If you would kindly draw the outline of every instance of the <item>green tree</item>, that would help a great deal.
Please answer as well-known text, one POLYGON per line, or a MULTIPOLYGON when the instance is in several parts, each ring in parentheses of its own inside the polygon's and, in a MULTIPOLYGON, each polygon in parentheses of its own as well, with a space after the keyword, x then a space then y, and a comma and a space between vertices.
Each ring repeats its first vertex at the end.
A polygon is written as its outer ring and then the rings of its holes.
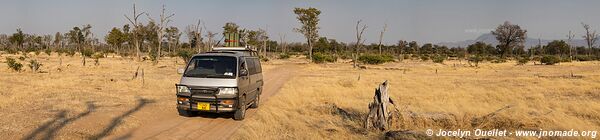
POLYGON ((489 47, 490 48, 494 49, 493 48, 490 44, 487 44, 483 42, 477 42, 473 44, 472 44, 467 47, 467 51, 469 54, 483 56, 483 55, 487 55, 491 54, 489 47))
POLYGON ((116 48, 116 53, 119 54, 120 52, 121 45, 127 41, 126 33, 125 35, 122 31, 115 27, 113 27, 111 31, 105 36, 105 41, 109 44, 116 48))
POLYGON ((173 52, 177 52, 175 50, 176 46, 180 45, 179 44, 179 41, 182 34, 177 27, 176 27, 170 26, 172 27, 166 28, 166 37, 168 41, 168 45, 169 53, 172 54, 173 52))
POLYGON ((417 42, 416 41, 412 41, 407 45, 410 47, 408 47, 406 52, 410 54, 417 54, 419 50, 419 46, 417 42))
POLYGON ((419 53, 422 54, 433 54, 433 45, 430 43, 426 43, 428 44, 424 44, 419 50, 419 53))
POLYGON ((550 42, 545 46, 543 46, 543 51, 544 49, 545 54, 554 55, 559 55, 562 57, 563 54, 568 54, 569 49, 569 45, 564 41, 562 40, 552 40, 554 41, 550 42))
POLYGON ((20 28, 16 30, 18 31, 17 32, 13 34, 13 35, 9 37, 9 41, 14 45, 19 46, 17 47, 22 48, 23 46, 24 41, 25 37, 25 35, 20 28))
POLYGON ((520 25, 512 24, 506 20, 504 23, 500 25, 494 31, 490 32, 497 37, 496 38, 500 44, 499 46, 498 44, 498 49, 501 57, 505 57, 506 54, 511 52, 512 48, 521 44, 525 42, 527 30, 521 29, 520 25))
POLYGON ((317 39, 319 35, 318 34, 318 28, 319 16, 321 13, 321 11, 315 8, 310 7, 308 8, 294 8, 293 12, 297 15, 297 18, 302 25, 300 28, 295 28, 294 30, 304 35, 305 39, 306 38, 309 49, 309 59, 312 60, 312 54, 313 44, 317 39))

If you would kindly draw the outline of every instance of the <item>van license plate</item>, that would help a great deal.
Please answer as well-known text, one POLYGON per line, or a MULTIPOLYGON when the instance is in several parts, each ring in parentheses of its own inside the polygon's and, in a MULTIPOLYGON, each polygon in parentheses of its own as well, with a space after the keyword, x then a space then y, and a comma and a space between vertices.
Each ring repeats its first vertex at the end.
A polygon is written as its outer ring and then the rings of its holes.
POLYGON ((197 105, 198 110, 210 110, 210 105, 211 104, 207 103, 198 102, 197 105))

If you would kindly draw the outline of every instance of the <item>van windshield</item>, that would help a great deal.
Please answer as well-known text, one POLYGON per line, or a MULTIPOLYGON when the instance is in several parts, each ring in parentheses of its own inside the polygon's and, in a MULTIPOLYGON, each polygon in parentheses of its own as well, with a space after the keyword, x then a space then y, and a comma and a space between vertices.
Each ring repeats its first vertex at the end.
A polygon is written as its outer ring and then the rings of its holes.
POLYGON ((186 77, 209 78, 235 78, 237 73, 236 67, 237 65, 236 57, 224 56, 197 56, 192 58, 186 69, 186 70, 183 76, 186 77))

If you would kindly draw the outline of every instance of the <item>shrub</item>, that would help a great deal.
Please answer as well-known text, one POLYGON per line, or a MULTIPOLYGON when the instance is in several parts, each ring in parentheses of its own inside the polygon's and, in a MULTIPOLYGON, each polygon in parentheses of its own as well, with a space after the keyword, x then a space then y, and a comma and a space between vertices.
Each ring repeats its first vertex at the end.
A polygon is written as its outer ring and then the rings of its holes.
POLYGON ((267 62, 270 60, 268 58, 264 57, 260 59, 262 60, 260 61, 267 62))
POLYGON ((335 62, 337 59, 338 58, 332 55, 328 55, 319 53, 315 53, 314 55, 313 53, 312 61, 316 63, 333 62, 335 62))
POLYGON ((283 53, 279 55, 279 59, 286 59, 290 58, 290 55, 286 53, 283 53))
POLYGON ((406 54, 404 54, 403 57, 403 59, 409 59, 410 57, 410 55, 406 54))
POLYGON ((19 52, 15 49, 11 48, 7 48, 6 50, 5 48, 6 53, 11 54, 16 54, 19 52))
POLYGON ((436 55, 438 56, 434 56, 432 59, 433 62, 436 63, 443 63, 443 62, 446 58, 447 57, 440 55, 436 55))
POLYGON ((189 50, 182 49, 180 50, 179 51, 177 55, 183 59, 185 61, 187 61, 192 57, 193 53, 193 52, 189 50))
POLYGON ((18 72, 22 70, 21 69, 23 65, 21 63, 17 62, 16 61, 16 60, 12 58, 8 58, 8 57, 6 58, 7 62, 6 62, 10 69, 14 70, 18 72))
POLYGON ((578 61, 593 61, 594 59, 593 57, 584 55, 578 55, 574 56, 574 59, 578 61))
POLYGON ((552 55, 545 55, 547 56, 543 56, 540 61, 542 64, 549 65, 553 65, 560 62, 560 58, 556 56, 552 55))
POLYGON ((359 61, 368 64, 382 64, 387 62, 391 62, 395 60, 394 59, 392 56, 388 55, 363 55, 358 58, 359 61))
POLYGON ((41 66, 43 66, 43 64, 42 64, 36 60, 32 60, 34 59, 30 60, 28 65, 29 67, 34 73, 38 71, 41 66))
POLYGON ((71 49, 71 50, 66 51, 66 54, 72 57, 73 56, 75 55, 75 50, 71 49))
POLYGON ((27 56, 26 55, 24 56, 19 56, 19 58, 18 59, 22 61, 24 61, 25 60, 27 56))
POLYGON ((572 61, 570 57, 566 56, 568 57, 562 57, 560 58, 560 62, 571 62, 572 61))
POLYGON ((46 54, 49 56, 51 56, 51 50, 49 49, 45 49, 44 52, 46 54))
POLYGON ((528 57, 517 57, 517 65, 523 65, 529 62, 530 60, 530 58, 528 57))
POLYGON ((420 55, 420 59, 424 61, 428 61, 430 58, 430 57, 426 55, 422 55, 421 57, 420 55))
POLYGON ((504 63, 508 61, 504 58, 494 57, 494 59, 490 62, 495 63, 504 63))
POLYGON ((468 58, 468 61, 471 62, 475 63, 475 66, 478 67, 478 63, 484 60, 483 59, 481 56, 477 55, 473 56, 472 56, 468 58))
POLYGON ((92 50, 88 49, 84 49, 81 51, 81 55, 84 57, 91 57, 94 53, 92 50))
POLYGON ((96 53, 91 57, 93 58, 95 63, 93 64, 96 65, 101 65, 99 63, 99 59, 102 58, 104 58, 104 55, 101 53, 96 53))

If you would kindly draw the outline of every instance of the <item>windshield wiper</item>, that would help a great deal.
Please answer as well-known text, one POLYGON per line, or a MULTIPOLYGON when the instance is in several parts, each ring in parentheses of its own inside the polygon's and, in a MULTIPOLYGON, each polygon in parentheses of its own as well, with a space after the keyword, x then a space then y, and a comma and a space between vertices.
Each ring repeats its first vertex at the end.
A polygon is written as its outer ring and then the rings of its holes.
POLYGON ((206 78, 228 78, 233 76, 228 75, 214 74, 210 74, 206 75, 206 78))

